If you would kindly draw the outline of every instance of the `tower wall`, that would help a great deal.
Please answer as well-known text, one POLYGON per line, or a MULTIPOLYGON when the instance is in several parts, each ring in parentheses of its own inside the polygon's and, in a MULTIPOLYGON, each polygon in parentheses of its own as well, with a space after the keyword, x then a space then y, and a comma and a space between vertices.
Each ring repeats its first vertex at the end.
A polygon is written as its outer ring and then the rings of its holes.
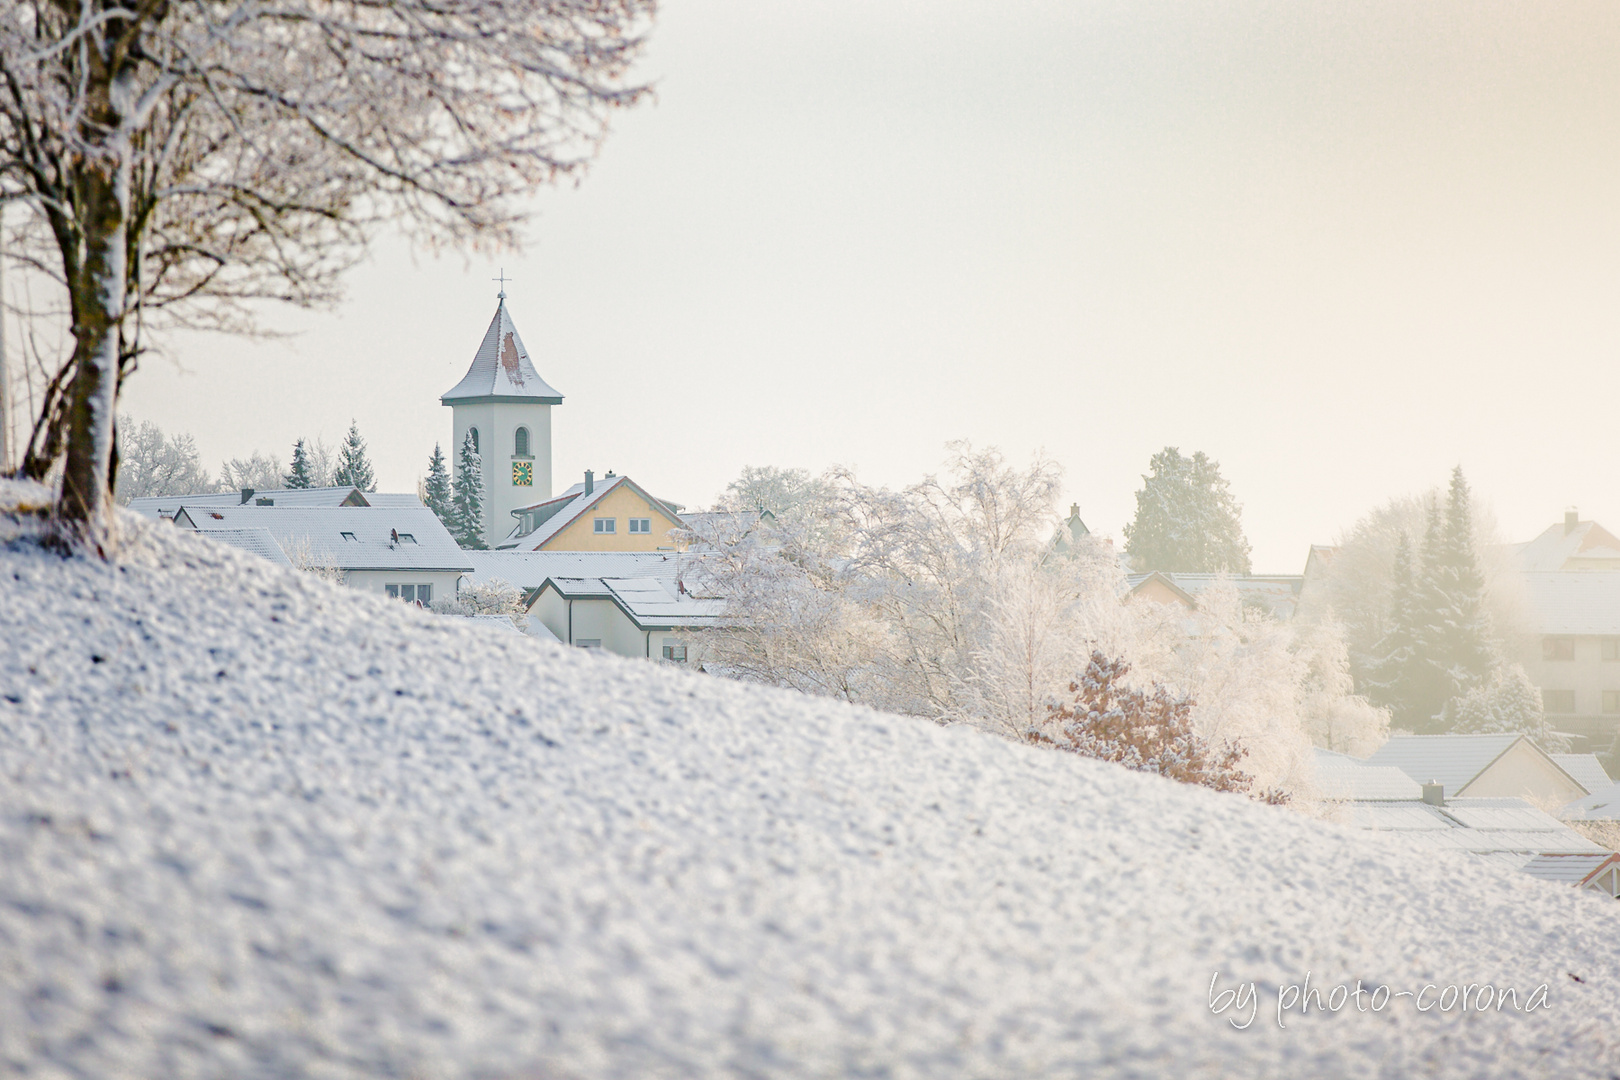
POLYGON ((485 496, 483 537, 491 548, 507 536, 516 523, 510 511, 546 500, 552 495, 551 406, 546 404, 487 403, 453 404, 454 460, 459 461, 460 448, 469 429, 477 427, 485 496), (516 455, 517 428, 528 428, 530 455, 516 455), (531 483, 526 486, 515 482, 514 464, 529 464, 531 483))

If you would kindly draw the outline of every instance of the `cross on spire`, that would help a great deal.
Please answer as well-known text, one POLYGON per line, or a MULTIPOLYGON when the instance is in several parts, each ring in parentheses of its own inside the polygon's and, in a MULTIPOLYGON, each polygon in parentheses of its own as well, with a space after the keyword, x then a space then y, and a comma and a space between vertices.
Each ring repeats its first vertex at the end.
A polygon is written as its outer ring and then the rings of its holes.
POLYGON ((491 280, 496 280, 500 283, 501 288, 498 294, 498 299, 505 299, 506 295, 504 285, 507 280, 512 280, 506 278, 504 274, 504 268, 502 268, 499 277, 491 280))

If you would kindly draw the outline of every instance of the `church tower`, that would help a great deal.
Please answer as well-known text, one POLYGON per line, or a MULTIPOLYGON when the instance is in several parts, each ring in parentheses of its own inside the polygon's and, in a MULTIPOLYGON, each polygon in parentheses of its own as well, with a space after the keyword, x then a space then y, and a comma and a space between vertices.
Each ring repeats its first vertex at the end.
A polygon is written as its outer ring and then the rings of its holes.
POLYGON ((499 294, 496 312, 465 377, 441 398, 441 404, 453 408, 453 443, 449 456, 453 475, 464 439, 470 432, 481 459, 485 498, 483 538, 491 548, 507 536, 516 523, 510 511, 549 499, 552 493, 551 466, 551 408, 562 403, 562 395, 538 375, 506 309, 504 287, 499 294))

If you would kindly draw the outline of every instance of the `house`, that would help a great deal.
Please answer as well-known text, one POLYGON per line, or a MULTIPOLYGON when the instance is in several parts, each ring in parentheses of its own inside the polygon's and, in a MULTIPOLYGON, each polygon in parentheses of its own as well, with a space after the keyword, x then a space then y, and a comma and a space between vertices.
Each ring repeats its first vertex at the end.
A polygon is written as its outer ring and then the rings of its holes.
POLYGON ((464 377, 439 399, 453 410, 453 441, 449 456, 453 473, 464 441, 470 438, 479 459, 484 491, 483 540, 491 548, 506 538, 514 511, 546 503, 552 496, 551 409, 563 402, 563 396, 539 375, 506 309, 504 288, 499 292, 497 309, 464 377))
POLYGON ((174 525, 208 534, 258 529, 268 534, 292 563, 302 567, 330 567, 348 586, 425 604, 435 599, 454 596, 459 578, 472 569, 465 555, 432 511, 419 504, 412 506, 335 506, 293 507, 249 505, 225 506, 180 506, 173 515, 174 525))
POLYGON ((1529 861, 1522 870, 1530 876, 1566 884, 1576 888, 1592 890, 1620 900, 1620 853, 1589 854, 1542 854, 1529 861))
POLYGON ((677 545, 670 533, 684 524, 673 505, 653 497, 628 477, 608 474, 598 483, 592 471, 586 470, 583 483, 574 485, 557 498, 511 510, 517 524, 496 549, 520 551, 674 552, 677 545))
POLYGON ((1567 510, 1562 524, 1551 526, 1531 541, 1511 546, 1512 557, 1519 570, 1528 573, 1568 571, 1620 571, 1620 539, 1594 521, 1581 521, 1576 510, 1567 510))
POLYGON ((1573 801, 1562 808, 1558 814, 1561 819, 1567 821, 1620 822, 1620 782, 1615 782, 1606 787, 1595 790, 1588 795, 1573 801))
POLYGON ((696 576, 692 556, 663 553, 602 552, 471 552, 477 564, 472 580, 502 579, 517 584, 544 573, 538 585, 526 588, 527 609, 563 643, 605 650, 619 655, 695 663, 699 660, 692 648, 690 631, 718 624, 723 613, 723 600, 693 591, 690 579, 696 576))
POLYGON ((1200 596, 1218 585, 1231 585, 1246 608, 1256 608, 1282 620, 1291 619, 1298 605, 1303 578, 1298 575, 1239 575, 1155 571, 1126 575, 1127 599, 1147 599, 1161 604, 1178 603, 1190 611, 1198 608, 1200 596))
POLYGON ((1314 748, 1317 789, 1324 798, 1331 800, 1381 802, 1422 800, 1423 791, 1419 783, 1394 766, 1373 766, 1351 756, 1322 748, 1314 748))
POLYGON ((1352 827, 1397 836, 1432 849, 1470 854, 1513 870, 1523 869, 1534 858, 1545 855, 1610 855, 1607 850, 1521 798, 1483 797, 1438 800, 1356 801, 1344 804, 1345 821, 1352 827))
POLYGON ((248 487, 237 491, 134 498, 127 508, 146 517, 170 519, 181 505, 215 508, 245 505, 292 507, 318 507, 392 505, 422 505, 416 495, 387 495, 365 492, 352 486, 257 491, 248 487))
POLYGON ((1548 756, 1589 792, 1595 792, 1609 788, 1614 782, 1596 755, 1588 753, 1548 754, 1548 756))
POLYGON ((1369 766, 1394 766, 1419 784, 1436 783, 1442 786, 1444 797, 1522 797, 1547 806, 1562 806, 1589 793, 1584 786, 1522 733, 1454 734, 1393 737, 1364 761, 1369 766))
POLYGON ((1620 570, 1587 570, 1530 571, 1522 574, 1524 603, 1531 635, 1519 657, 1532 682, 1540 688, 1546 712, 1559 730, 1582 736, 1590 747, 1605 748, 1613 740, 1620 723, 1620 570))
POLYGON ((1066 554, 1074 551, 1080 547, 1090 531, 1081 518, 1078 509, 1078 503, 1073 503, 1070 514, 1060 526, 1054 538, 1054 548, 1057 552, 1066 554))
POLYGON ((227 545, 257 556, 277 565, 293 569, 293 564, 268 530, 259 528, 209 530, 201 533, 209 540, 227 545))

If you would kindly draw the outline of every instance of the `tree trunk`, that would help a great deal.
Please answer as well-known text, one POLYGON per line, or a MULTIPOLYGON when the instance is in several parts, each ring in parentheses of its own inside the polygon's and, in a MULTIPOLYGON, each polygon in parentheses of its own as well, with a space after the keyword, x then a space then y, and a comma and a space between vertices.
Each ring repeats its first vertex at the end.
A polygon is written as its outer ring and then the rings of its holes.
POLYGON ((69 388, 66 415, 66 457, 57 515, 81 541, 103 552, 111 519, 111 464, 123 314, 125 306, 127 249, 126 238, 129 196, 128 155, 115 145, 102 158, 86 160, 77 185, 84 240, 82 270, 69 284, 72 295, 75 373, 69 388))

